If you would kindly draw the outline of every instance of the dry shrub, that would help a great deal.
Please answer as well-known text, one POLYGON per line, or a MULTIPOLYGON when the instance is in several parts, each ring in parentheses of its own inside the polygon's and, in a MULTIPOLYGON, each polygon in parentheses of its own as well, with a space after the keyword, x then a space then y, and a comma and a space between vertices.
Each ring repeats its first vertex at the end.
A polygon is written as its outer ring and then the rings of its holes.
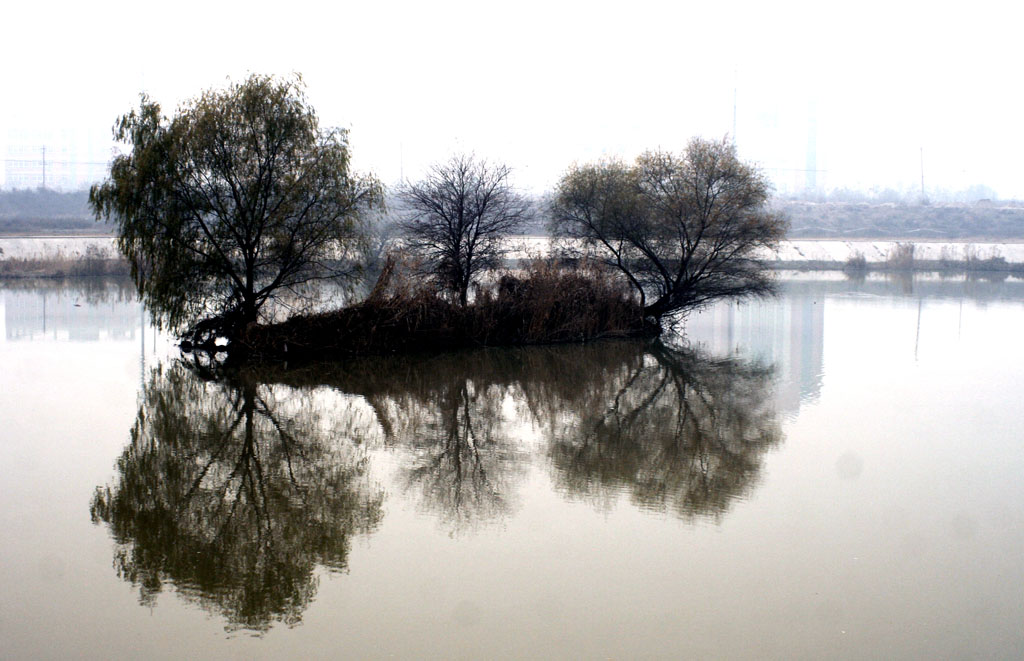
POLYGON ((483 292, 474 305, 477 309, 476 320, 479 325, 477 332, 492 343, 509 344, 529 344, 586 340, 603 337, 636 335, 642 324, 642 311, 620 279, 599 265, 586 262, 568 268, 549 260, 536 259, 529 263, 523 273, 502 275, 493 289, 483 292))
POLYGON ((542 260, 532 261, 523 272, 502 274, 492 285, 480 288, 474 300, 464 307, 449 299, 435 281, 418 277, 415 267, 397 256, 389 256, 371 293, 362 303, 322 314, 296 316, 282 323, 252 327, 242 342, 259 356, 275 359, 306 360, 357 354, 376 354, 402 351, 454 349, 458 347, 531 344, 583 341, 605 337, 623 337, 643 335, 642 310, 614 275, 594 264, 583 264, 569 267, 542 260))
POLYGON ((846 271, 862 272, 867 270, 867 261, 865 256, 862 251, 856 250, 847 260, 845 266, 846 271))
POLYGON ((901 242, 895 244, 887 256, 887 261, 889 268, 897 270, 908 270, 913 269, 915 258, 914 256, 916 247, 914 243, 907 243, 901 242))
POLYGON ((119 255, 94 245, 89 245, 84 255, 68 255, 62 252, 35 257, 0 259, 0 278, 54 278, 108 276, 120 276, 129 274, 130 270, 127 261, 119 255))

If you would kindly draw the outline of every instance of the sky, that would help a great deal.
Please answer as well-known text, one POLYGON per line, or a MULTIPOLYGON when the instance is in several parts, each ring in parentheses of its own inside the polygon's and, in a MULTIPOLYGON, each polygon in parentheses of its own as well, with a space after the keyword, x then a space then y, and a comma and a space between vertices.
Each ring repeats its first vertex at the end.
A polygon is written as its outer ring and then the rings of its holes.
POLYGON ((431 163, 465 151, 512 166, 517 184, 533 192, 550 189, 569 165, 615 155, 629 160, 646 149, 681 150, 691 137, 721 138, 734 132, 740 156, 763 167, 781 192, 814 183, 819 189, 920 190, 922 170, 927 192, 985 185, 1002 198, 1024 198, 1024 176, 1017 164, 1024 147, 1024 97, 1016 30, 1021 18, 1008 2, 727 2, 403 2, 151 2, 96 2, 7 3, 0 27, 0 158, 36 158, 44 145, 51 159, 105 161, 111 152, 110 126, 146 92, 169 112, 201 91, 254 73, 301 74, 323 124, 349 128, 356 168, 376 173, 386 184, 419 177, 431 163))

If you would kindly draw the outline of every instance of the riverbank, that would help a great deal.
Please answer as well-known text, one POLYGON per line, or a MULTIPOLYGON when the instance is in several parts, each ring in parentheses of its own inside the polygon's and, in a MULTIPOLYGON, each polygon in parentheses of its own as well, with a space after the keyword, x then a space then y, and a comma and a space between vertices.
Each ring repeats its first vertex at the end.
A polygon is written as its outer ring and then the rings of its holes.
POLYGON ((113 237, 106 236, 70 237, 47 236, 43 237, 20 236, 16 237, 0 237, 0 278, 53 278, 126 275, 130 272, 129 264, 116 250, 113 237))
POLYGON ((53 279, 87 277, 124 276, 131 274, 128 262, 122 258, 105 255, 97 252, 89 255, 71 257, 61 256, 34 258, 24 258, 0 259, 0 279, 31 279, 48 278, 53 279))

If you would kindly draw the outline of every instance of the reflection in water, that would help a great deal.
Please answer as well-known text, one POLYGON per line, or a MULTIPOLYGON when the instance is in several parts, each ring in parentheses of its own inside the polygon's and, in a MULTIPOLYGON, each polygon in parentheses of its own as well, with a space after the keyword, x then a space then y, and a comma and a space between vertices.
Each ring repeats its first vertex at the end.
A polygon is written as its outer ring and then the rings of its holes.
POLYGON ((378 357, 354 360, 326 368, 322 366, 273 375, 286 383, 308 387, 326 385, 343 393, 361 395, 373 410, 375 431, 363 430, 362 437, 373 437, 376 430, 386 446, 401 457, 396 477, 398 490, 417 499, 422 509, 437 516, 452 534, 468 531, 507 516, 515 509, 515 485, 524 474, 528 456, 520 441, 522 422, 505 414, 504 407, 514 383, 518 351, 492 349, 425 356, 378 357))
POLYGON ((145 389, 130 443, 118 461, 116 486, 97 489, 91 508, 93 521, 107 523, 118 545, 114 562, 119 576, 139 586, 142 603, 153 603, 165 582, 175 585, 177 592, 226 617, 230 627, 265 631, 274 620, 295 624, 314 595, 317 584, 314 572, 317 565, 344 571, 352 535, 374 531, 382 516, 383 492, 365 480, 366 458, 333 435, 331 422, 312 399, 295 394, 278 402, 276 389, 248 380, 235 384, 205 382, 180 364, 165 370, 156 369, 145 389))
POLYGON ((742 302, 720 301, 690 315, 685 325, 685 335, 689 342, 716 355, 738 355, 772 364, 776 367, 776 399, 782 411, 796 413, 801 406, 816 401, 821 391, 823 374, 825 301, 817 290, 809 292, 790 287, 787 282, 785 297, 742 302))
POLYGON ((371 404, 388 445, 412 451, 401 472, 404 485, 422 492, 422 504, 456 531, 507 515, 515 500, 514 487, 530 457, 521 440, 528 425, 539 431, 561 487, 570 496, 605 500, 627 490, 643 508, 671 509, 684 518, 706 515, 718 518, 733 500, 745 494, 755 481, 763 452, 782 437, 775 412, 770 368, 737 360, 713 360, 695 353, 670 349, 659 343, 617 342, 582 345, 481 350, 428 358, 400 357, 353 360, 327 373, 317 368, 275 376, 294 385, 329 385, 343 392, 361 395, 371 404))
POLYGON ((82 278, 69 281, 45 280, 8 281, 0 283, 0 326, 3 330, 3 340, 14 341, 49 339, 65 339, 77 341, 94 341, 110 339, 131 339, 137 336, 142 318, 142 310, 132 282, 125 278, 82 278))
POLYGON ((117 484, 97 490, 92 506, 92 520, 108 524, 118 544, 114 562, 119 575, 139 587, 143 603, 153 603, 165 582, 209 610, 224 614, 230 627, 265 631, 274 621, 296 624, 316 592, 315 567, 345 570, 352 535, 371 533, 382 520, 383 490, 370 482, 364 448, 376 438, 398 459, 393 492, 410 495, 455 535, 514 514, 518 488, 534 456, 549 463, 562 494, 606 504, 625 492, 643 509, 670 510, 685 519, 706 515, 716 520, 755 483, 764 451, 780 440, 769 369, 735 360, 714 360, 654 343, 613 342, 587 345, 480 350, 426 357, 369 358, 323 367, 236 374, 228 381, 205 380, 181 364, 152 372, 128 446, 119 460, 117 484), (528 446, 523 439, 532 431, 540 447, 528 446))
POLYGON ((521 472, 520 454, 516 451, 514 439, 499 431, 501 393, 485 387, 481 389, 470 381, 461 380, 441 387, 434 402, 422 402, 411 414, 419 417, 417 434, 405 438, 415 457, 402 472, 406 487, 421 490, 425 507, 439 513, 454 531, 470 528, 479 523, 495 519, 508 513, 510 509, 510 484, 521 472))
POLYGON ((551 440, 550 451, 560 485, 571 495, 605 504, 625 490, 637 506, 657 511, 669 510, 686 520, 704 515, 719 520, 734 500, 746 494, 755 483, 765 451, 780 441, 781 433, 771 395, 771 369, 732 360, 711 360, 692 353, 673 351, 656 344, 618 370, 603 373, 601 405, 574 410, 573 421, 551 440))

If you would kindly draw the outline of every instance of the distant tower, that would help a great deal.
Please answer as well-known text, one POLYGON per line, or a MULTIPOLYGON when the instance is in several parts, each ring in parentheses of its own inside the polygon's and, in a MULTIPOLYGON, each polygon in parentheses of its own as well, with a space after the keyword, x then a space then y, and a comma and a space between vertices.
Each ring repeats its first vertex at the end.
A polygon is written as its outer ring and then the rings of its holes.
POLYGON ((816 192, 818 187, 817 176, 817 148, 816 143, 817 123, 816 102, 812 99, 808 105, 808 129, 806 159, 806 175, 805 179, 806 185, 807 192, 816 192))

